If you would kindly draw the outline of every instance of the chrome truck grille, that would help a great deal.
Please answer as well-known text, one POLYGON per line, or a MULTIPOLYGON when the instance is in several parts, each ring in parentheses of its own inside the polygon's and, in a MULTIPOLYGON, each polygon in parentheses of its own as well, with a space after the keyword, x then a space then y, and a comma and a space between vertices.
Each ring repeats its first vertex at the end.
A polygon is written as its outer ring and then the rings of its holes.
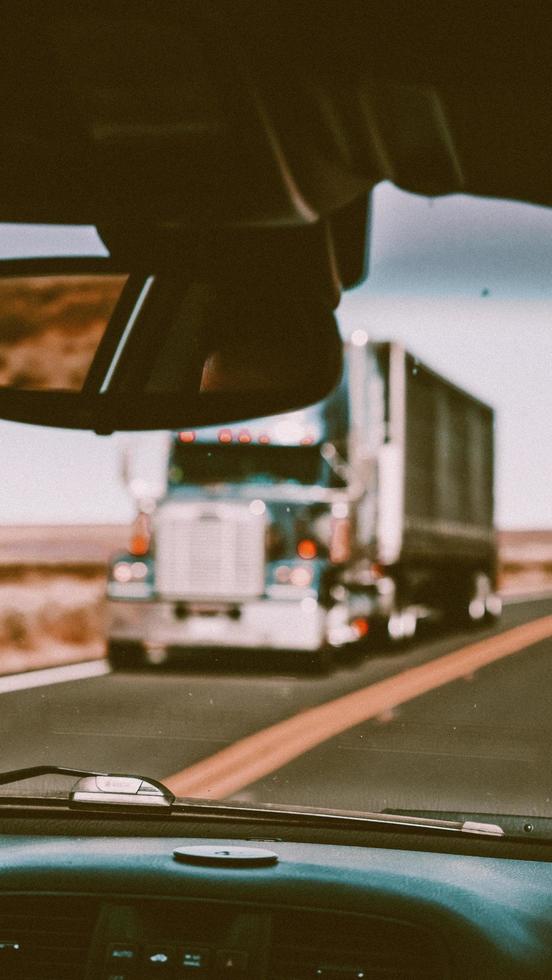
POLYGON ((264 592, 265 576, 265 514, 255 514, 247 503, 170 501, 160 507, 156 522, 156 590, 162 597, 184 599, 240 599, 257 596, 264 592))

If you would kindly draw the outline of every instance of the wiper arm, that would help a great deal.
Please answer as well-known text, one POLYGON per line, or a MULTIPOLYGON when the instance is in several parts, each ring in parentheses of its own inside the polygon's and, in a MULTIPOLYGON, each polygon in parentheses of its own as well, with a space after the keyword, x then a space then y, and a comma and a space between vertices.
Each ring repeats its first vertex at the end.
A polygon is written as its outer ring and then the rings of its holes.
POLYGON ((0 774, 0 786, 19 782, 31 778, 47 775, 64 775, 77 777, 77 781, 69 793, 69 806, 95 809, 99 807, 125 807, 157 810, 161 807, 170 810, 175 802, 175 797, 169 789, 160 782, 150 777, 144 777, 140 775, 89 771, 56 766, 44 765, 12 770, 0 774))

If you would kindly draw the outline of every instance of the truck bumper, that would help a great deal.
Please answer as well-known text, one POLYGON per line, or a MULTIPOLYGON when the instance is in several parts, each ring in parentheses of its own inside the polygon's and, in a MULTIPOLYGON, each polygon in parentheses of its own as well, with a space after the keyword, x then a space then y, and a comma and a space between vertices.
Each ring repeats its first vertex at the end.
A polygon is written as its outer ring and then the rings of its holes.
POLYGON ((316 651, 325 645, 327 629, 325 609, 312 597, 295 600, 261 599, 242 604, 237 615, 222 611, 206 614, 191 611, 184 616, 177 614, 175 603, 163 601, 141 602, 108 601, 108 641, 114 643, 140 645, 147 650, 159 650, 174 647, 189 648, 214 647, 229 648, 316 651))

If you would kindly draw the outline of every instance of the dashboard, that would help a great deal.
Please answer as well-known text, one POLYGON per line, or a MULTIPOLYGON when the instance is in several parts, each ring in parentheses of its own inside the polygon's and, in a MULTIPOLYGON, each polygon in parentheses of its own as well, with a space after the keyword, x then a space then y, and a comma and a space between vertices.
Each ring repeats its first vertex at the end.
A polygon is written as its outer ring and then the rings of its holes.
POLYGON ((462 978, 552 977, 552 865, 546 860, 506 858, 403 848, 227 837, 152 836, 153 829, 141 836, 70 835, 60 823, 51 835, 11 833, 0 836, 0 976, 9 980, 140 980, 152 977, 239 977, 243 980, 423 980, 456 980, 462 978), (236 847, 253 857, 268 850, 275 855, 260 865, 226 860, 236 847), (192 860, 178 851, 192 852, 192 860), (193 848, 203 848, 198 859, 193 848))

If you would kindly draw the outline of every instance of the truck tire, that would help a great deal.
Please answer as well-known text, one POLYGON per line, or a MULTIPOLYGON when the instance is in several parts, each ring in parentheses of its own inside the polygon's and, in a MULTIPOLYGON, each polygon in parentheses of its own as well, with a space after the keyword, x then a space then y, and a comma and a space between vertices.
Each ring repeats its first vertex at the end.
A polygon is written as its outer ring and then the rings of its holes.
POLYGON ((119 641, 109 640, 107 646, 107 659, 113 672, 120 671, 128 671, 137 670, 143 667, 145 663, 143 647, 139 642, 119 641))
POLYGON ((382 617, 373 622, 371 630, 365 642, 367 649, 371 652, 390 652, 402 650, 406 646, 415 641, 418 625, 418 620, 414 612, 407 608, 394 607, 387 617, 382 617))
POLYGON ((501 601, 494 591, 490 576, 482 570, 476 570, 469 575, 467 583, 457 584, 454 590, 456 594, 454 601, 449 604, 447 611, 447 620, 453 625, 459 627, 475 627, 494 621, 499 618, 501 611, 501 601))
POLYGON ((417 619, 415 614, 407 607, 403 608, 398 607, 392 611, 387 623, 387 640, 390 647, 402 646, 414 640, 417 628, 417 619))
POLYGON ((486 601, 486 620, 491 623, 497 622, 500 618, 502 614, 502 599, 495 591, 491 592, 486 601))

